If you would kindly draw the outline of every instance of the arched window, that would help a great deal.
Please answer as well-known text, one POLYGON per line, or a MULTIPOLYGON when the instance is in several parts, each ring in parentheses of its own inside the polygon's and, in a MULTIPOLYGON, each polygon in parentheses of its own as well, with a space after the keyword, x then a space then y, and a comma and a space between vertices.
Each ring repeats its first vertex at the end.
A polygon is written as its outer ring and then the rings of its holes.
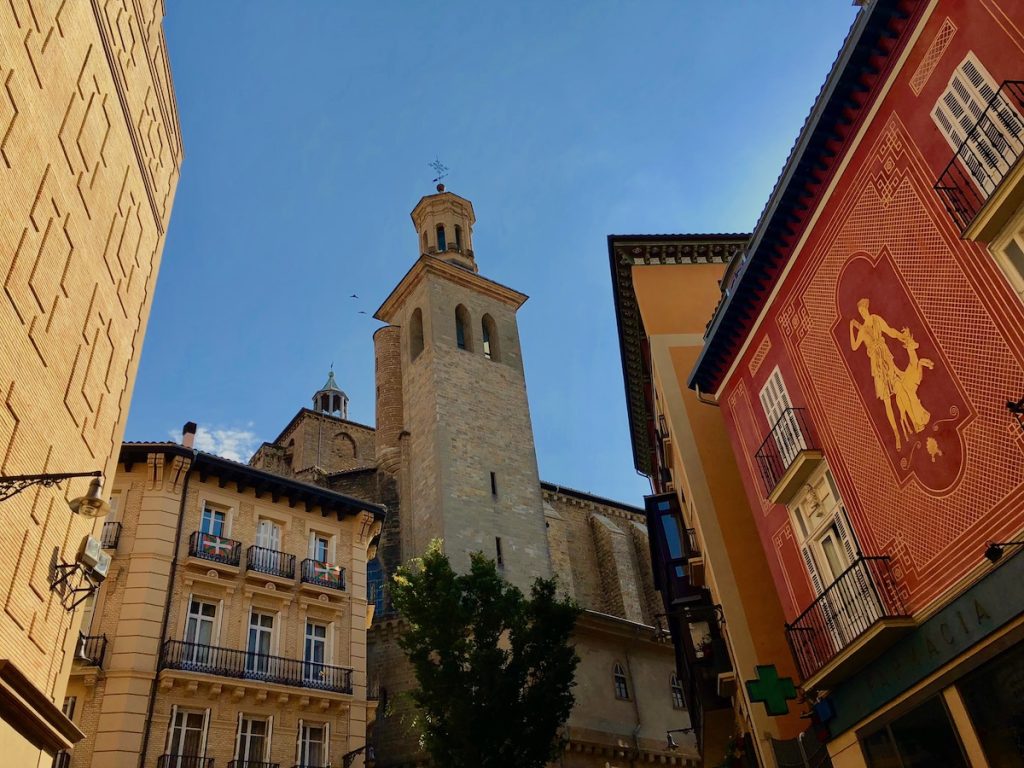
POLYGON ((444 225, 438 225, 436 229, 437 237, 437 248, 440 253, 447 250, 445 230, 444 225))
POLYGON ((469 351, 473 350, 471 332, 472 327, 469 313, 465 306, 460 304, 456 307, 455 314, 455 318, 456 340, 458 348, 469 351))
POLYGON ((670 687, 673 707, 676 709, 686 709, 682 686, 676 674, 672 672, 670 683, 670 687))
POLYGON ((620 663, 616 662, 613 668, 613 675, 615 695, 616 699, 629 700, 629 692, 626 674, 620 663))
POLYGON ((483 353, 486 358, 496 361, 500 360, 498 344, 498 337, 496 323, 489 314, 485 314, 482 319, 482 343, 483 353))
POLYGON ((462 239, 462 230, 460 225, 455 225, 454 229, 455 233, 455 246, 457 251, 461 252, 463 248, 462 239))
POLYGON ((410 328, 409 345, 410 343, 410 360, 415 360, 424 349, 424 341, 422 313, 420 308, 416 308, 412 314, 409 324, 410 328))

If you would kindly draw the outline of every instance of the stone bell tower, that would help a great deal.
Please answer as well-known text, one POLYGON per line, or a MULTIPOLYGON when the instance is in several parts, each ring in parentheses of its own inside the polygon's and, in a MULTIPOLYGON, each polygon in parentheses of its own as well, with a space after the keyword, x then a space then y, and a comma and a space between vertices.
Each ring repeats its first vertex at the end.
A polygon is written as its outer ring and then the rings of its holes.
POLYGON ((438 193, 423 197, 412 211, 420 256, 375 314, 376 318, 390 325, 377 333, 378 415, 377 454, 400 454, 401 548, 403 561, 422 554, 432 539, 441 538, 456 570, 467 570, 470 552, 480 551, 497 561, 508 581, 526 589, 535 577, 551 575, 542 499, 515 312, 528 297, 480 275, 471 242, 475 216, 471 202, 438 186, 438 193), (380 370, 391 371, 388 381, 381 380, 380 370))

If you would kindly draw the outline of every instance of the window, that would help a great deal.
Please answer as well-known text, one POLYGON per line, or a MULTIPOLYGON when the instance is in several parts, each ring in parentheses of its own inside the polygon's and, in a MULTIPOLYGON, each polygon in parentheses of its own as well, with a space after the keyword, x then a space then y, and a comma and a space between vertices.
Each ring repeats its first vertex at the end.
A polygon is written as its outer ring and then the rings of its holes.
POLYGON ((496 563, 499 568, 503 568, 504 565, 502 547, 502 542, 500 537, 495 537, 496 557, 496 563))
POLYGON ((415 360, 424 349, 424 338, 422 312, 419 308, 416 308, 411 315, 409 324, 410 328, 409 344, 410 346, 410 360, 415 360))
POLYGON ((1020 681, 1024 679, 1024 643, 1018 642, 1009 649, 963 677, 957 684, 966 710, 975 727, 982 748, 990 766, 1014 765, 1020 762, 1022 725, 1024 721, 1024 698, 1021 694, 1020 681))
POLYGON ((676 674, 672 673, 670 681, 670 686, 673 708, 676 709, 686 709, 682 686, 676 674))
POLYGON ((164 763, 171 768, 190 768, 194 761, 190 761, 182 758, 202 756, 205 750, 204 738, 206 719, 204 711, 177 709, 173 713, 167 753, 180 759, 173 762, 164 763))
POLYGON ((613 670, 613 676, 615 696, 618 699, 625 700, 629 700, 629 693, 626 675, 623 668, 619 663, 615 663, 613 670))
POLYGON ((319 562, 328 563, 331 561, 331 537, 321 533, 315 532, 310 533, 310 540, 309 557, 314 560, 319 562))
POLYGON ((496 361, 500 360, 498 345, 498 339, 497 328, 494 320, 489 314, 485 314, 482 319, 482 343, 484 356, 489 359, 496 361))
MULTIPOLYGON (((967 768, 967 763, 953 724, 941 696, 937 696, 898 718, 889 725, 864 739, 862 743, 868 768, 887 768, 892 765, 904 768, 967 768)), ((1019 762, 1020 753, 1015 750, 1015 759, 1009 765, 1019 762)))
POLYGON ((438 247, 437 246, 439 252, 447 251, 447 245, 446 240, 445 229, 443 225, 438 225, 436 229, 438 247))
POLYGON ((857 547, 846 516, 838 488, 826 464, 811 476, 788 507, 806 568, 816 595, 820 594, 855 562, 857 555, 857 547))
POLYGON ((270 670, 270 655, 272 651, 272 642, 274 617, 272 613, 254 610, 250 612, 249 628, 246 661, 246 673, 255 676, 267 675, 270 670))
POLYGON ((426 253, 428 249, 428 235, 425 229, 422 234, 423 249, 423 253, 426 253))
POLYGON ((306 621, 304 655, 304 679, 311 683, 320 683, 324 677, 324 667, 327 656, 327 625, 312 621, 306 621))
POLYGON ((267 759, 270 725, 267 719, 240 715, 238 727, 236 750, 236 764, 240 768, 247 768, 251 765, 255 766, 264 763, 267 759))
POLYGON ((496 480, 496 476, 495 472, 490 472, 490 487, 492 496, 497 496, 498 491, 497 490, 496 480))
POLYGON ((456 307, 455 314, 456 340, 458 348, 463 350, 472 351, 471 327, 470 315, 465 306, 460 304, 456 307))
POLYGON ((378 559, 375 558, 367 563, 367 599, 368 603, 374 605, 376 614, 381 616, 385 609, 385 599, 384 576, 383 569, 378 559))
POLYGON ((461 226, 455 225, 454 229, 455 235, 455 246, 457 251, 461 252, 463 247, 462 240, 462 231, 461 226))
POLYGON ((77 702, 77 697, 71 696, 64 699, 62 707, 62 712, 69 720, 73 721, 77 702))
POLYGON ((992 245, 996 257, 997 263, 1005 274, 1011 286, 1021 299, 1024 300, 1024 208, 1022 208, 1009 227, 1010 232, 992 245))
POLYGON ((207 534, 219 537, 226 537, 226 515, 224 511, 218 510, 204 505, 201 524, 201 532, 207 534))
POLYGON ((771 373, 760 393, 760 398, 775 445, 781 457, 784 468, 788 468, 801 450, 806 450, 807 446, 779 368, 777 366, 771 373))
POLYGON ((216 623, 217 607, 216 603, 201 600, 191 596, 189 603, 185 635, 185 657, 193 663, 202 664, 208 663, 210 659, 210 647, 214 642, 216 623))
POLYGON ((1024 126, 1021 116, 1011 103, 999 97, 999 101, 995 102, 984 123, 977 122, 995 96, 997 89, 996 82, 982 65, 974 53, 970 52, 953 73, 949 83, 932 110, 932 118, 979 188, 987 195, 991 194, 1009 169, 1014 157, 1024 148, 1022 141, 1024 126), (979 130, 971 132, 977 123, 979 130))
POLYGON ((298 756, 298 765, 302 768, 320 768, 327 765, 328 759, 327 729, 325 724, 308 724, 300 721, 298 756))

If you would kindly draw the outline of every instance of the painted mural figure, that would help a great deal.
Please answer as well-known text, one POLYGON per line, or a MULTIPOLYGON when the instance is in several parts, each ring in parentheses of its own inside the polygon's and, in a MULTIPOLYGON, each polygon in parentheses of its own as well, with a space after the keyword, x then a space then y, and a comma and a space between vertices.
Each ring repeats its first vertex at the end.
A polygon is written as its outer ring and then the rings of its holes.
POLYGON ((863 346, 869 358, 876 397, 883 402, 888 420, 894 434, 897 451, 901 449, 903 441, 922 431, 930 420, 930 413, 925 409, 918 396, 917 392, 922 380, 924 368, 934 369, 933 361, 918 357, 917 350, 919 346, 907 327, 897 332, 881 316, 871 313, 869 300, 865 298, 856 303, 862 321, 854 319, 850 323, 850 337, 851 349, 855 351, 863 346), (907 352, 908 360, 906 368, 900 369, 897 365, 885 337, 900 341, 907 352), (894 400, 899 416, 898 421, 893 408, 894 400))

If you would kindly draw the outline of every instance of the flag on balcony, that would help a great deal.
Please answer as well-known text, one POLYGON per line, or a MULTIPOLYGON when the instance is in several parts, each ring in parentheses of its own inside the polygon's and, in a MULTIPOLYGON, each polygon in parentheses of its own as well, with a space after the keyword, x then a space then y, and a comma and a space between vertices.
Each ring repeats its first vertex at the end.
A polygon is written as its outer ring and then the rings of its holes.
POLYGON ((327 563, 315 562, 313 566, 314 575, 319 578, 337 580, 340 576, 340 567, 327 563))
POLYGON ((224 557, 231 551, 232 542, 210 534, 203 536, 202 549, 205 554, 217 557, 224 557))

